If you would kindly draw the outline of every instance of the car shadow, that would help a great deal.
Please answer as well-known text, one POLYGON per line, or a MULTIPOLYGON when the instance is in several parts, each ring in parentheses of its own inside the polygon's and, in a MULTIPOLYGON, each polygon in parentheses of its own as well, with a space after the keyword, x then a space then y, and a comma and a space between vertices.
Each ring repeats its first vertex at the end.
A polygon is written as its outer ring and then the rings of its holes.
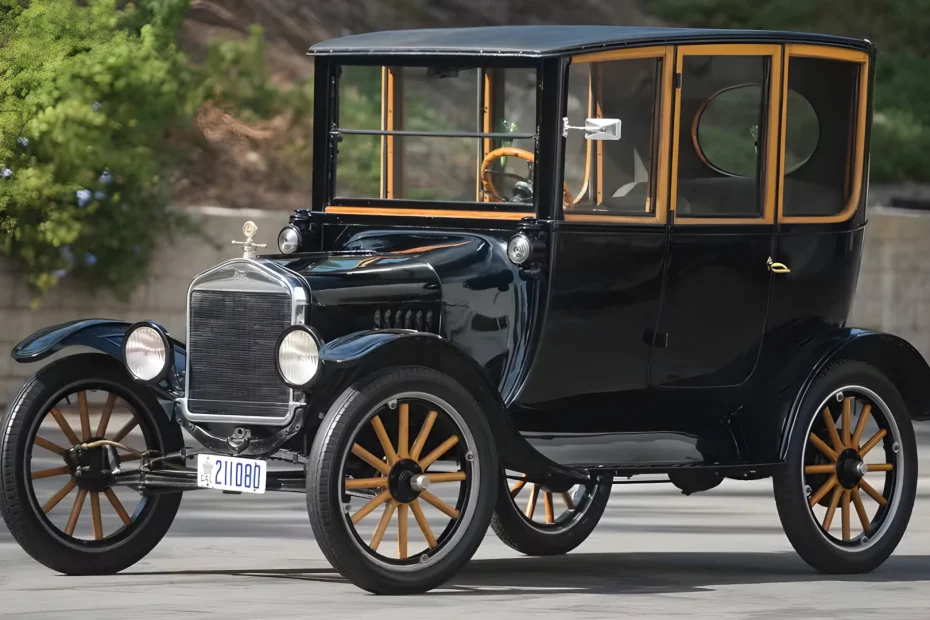
MULTIPOLYGON (((730 585, 797 582, 907 582, 930 581, 930 555, 895 555, 872 573, 861 575, 825 575, 810 568, 793 553, 683 552, 668 553, 632 552, 628 553, 585 553, 556 557, 531 558, 523 557, 472 560, 456 577, 429 594, 436 596, 466 594, 480 596, 565 593, 620 594, 686 593, 730 585)), ((332 568, 297 569, 211 570, 124 572, 124 576, 171 576, 222 575, 327 582, 347 582, 332 568)))

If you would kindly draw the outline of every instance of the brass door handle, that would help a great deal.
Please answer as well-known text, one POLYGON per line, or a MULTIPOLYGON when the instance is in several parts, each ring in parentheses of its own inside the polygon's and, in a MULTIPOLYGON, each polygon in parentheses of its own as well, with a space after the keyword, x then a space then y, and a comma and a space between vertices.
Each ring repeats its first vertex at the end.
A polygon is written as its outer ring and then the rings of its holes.
POLYGON ((785 264, 778 262, 774 262, 770 256, 767 261, 767 266, 769 270, 773 273, 779 274, 783 274, 790 273, 790 269, 785 264))

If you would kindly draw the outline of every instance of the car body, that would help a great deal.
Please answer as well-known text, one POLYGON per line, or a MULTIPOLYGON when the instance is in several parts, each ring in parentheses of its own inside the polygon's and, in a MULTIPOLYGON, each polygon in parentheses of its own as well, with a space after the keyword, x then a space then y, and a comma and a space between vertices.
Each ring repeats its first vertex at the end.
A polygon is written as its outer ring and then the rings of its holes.
MULTIPOLYGON (((867 40, 804 33, 592 26, 518 26, 375 32, 315 44, 314 179, 310 207, 291 214, 277 251, 257 255, 254 225, 245 227, 244 253, 200 274, 190 283, 187 343, 174 340, 156 324, 85 320, 43 330, 17 346, 12 357, 26 363, 78 343, 123 360, 127 330, 145 327, 163 338, 164 369, 142 383, 169 406, 170 417, 213 454, 260 460, 288 454, 308 467, 305 479, 267 477, 268 488, 307 488, 312 523, 327 556, 358 585, 376 592, 420 591, 447 579, 465 560, 437 553, 433 574, 405 578, 406 541, 397 565, 369 558, 376 546, 347 561, 327 511, 346 490, 328 494, 327 438, 340 433, 337 421, 386 369, 417 367, 434 371, 472 396, 483 421, 454 416, 464 442, 471 427, 478 447, 485 424, 493 445, 492 469, 521 473, 514 491, 502 493, 482 477, 483 493, 496 497, 495 529, 521 551, 537 543, 527 525, 543 492, 547 525, 555 527, 551 495, 562 493, 569 510, 583 495, 568 495, 576 485, 606 486, 640 474, 663 474, 686 493, 708 490, 724 479, 775 477, 780 511, 796 549, 811 535, 793 505, 808 509, 832 492, 823 539, 799 553, 822 570, 871 570, 881 560, 847 561, 854 539, 876 557, 892 552, 912 481, 903 461, 886 474, 886 501, 869 524, 857 500, 867 449, 852 443, 852 420, 875 421, 889 454, 910 457, 909 420, 930 418, 930 367, 913 346, 896 336, 846 325, 856 288, 865 230, 875 47, 867 40), (838 442, 822 452, 834 460, 815 464, 803 442, 832 396, 844 404, 838 442), (310 380, 285 384, 280 351, 286 334, 296 329, 308 349, 292 359, 317 359, 310 380), (502 506, 528 484, 533 490, 521 523, 502 506), (850 368, 866 377, 832 391, 818 408, 823 386, 850 368), (827 479, 793 479, 797 458, 827 479), (852 501, 863 520, 860 538, 848 535, 852 501), (830 522, 842 507, 844 535, 830 540, 830 522), (878 541, 879 522, 895 531, 878 541)), ((193 470, 185 478, 143 469, 121 482, 140 489, 199 488, 193 470)), ((484 503, 461 499, 457 514, 476 515, 468 528, 482 530, 484 503)), ((413 476, 404 493, 426 493, 416 464, 384 476, 413 476)), ((402 400, 400 414, 398 451, 408 444, 407 414, 402 400)), ((392 490, 386 507, 406 516, 407 501, 392 490)), ((480 448, 469 448, 472 465, 483 459, 480 448)))

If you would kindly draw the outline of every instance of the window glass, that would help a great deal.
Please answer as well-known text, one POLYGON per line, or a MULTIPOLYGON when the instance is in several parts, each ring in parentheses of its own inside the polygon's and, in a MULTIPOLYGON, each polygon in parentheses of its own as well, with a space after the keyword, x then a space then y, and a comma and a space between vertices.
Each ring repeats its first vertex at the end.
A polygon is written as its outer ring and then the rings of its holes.
POLYGON ((571 65, 569 76, 569 98, 567 104, 567 115, 571 126, 584 126, 586 119, 596 117, 621 120, 621 140, 588 141, 583 131, 570 130, 566 139, 565 180, 574 198, 574 205, 568 210, 572 213, 618 215, 653 215, 654 203, 651 199, 654 156, 653 150, 657 133, 657 116, 662 59, 644 58, 571 65))
POLYGON ((823 216, 834 215, 843 211, 851 191, 856 123, 859 65, 852 62, 821 58, 790 56, 789 61, 788 81, 790 89, 799 93, 811 106, 810 112, 789 103, 786 115, 786 173, 783 184, 783 213, 788 216, 823 216), (818 138, 816 146, 802 166, 791 166, 798 154, 806 152, 810 135, 815 132, 818 138), (811 114, 816 120, 816 126, 810 123, 811 114))
POLYGON ((756 217, 762 214, 762 198, 758 181, 764 138, 764 103, 761 89, 743 86, 766 83, 768 58, 760 56, 688 56, 683 57, 680 102, 676 211, 680 217, 756 217))

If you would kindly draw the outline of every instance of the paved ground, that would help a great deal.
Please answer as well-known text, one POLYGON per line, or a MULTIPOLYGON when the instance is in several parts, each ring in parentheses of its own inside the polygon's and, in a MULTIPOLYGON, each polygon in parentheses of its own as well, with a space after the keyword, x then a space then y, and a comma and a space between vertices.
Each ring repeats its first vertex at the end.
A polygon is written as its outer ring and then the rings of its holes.
POLYGON ((572 555, 553 559, 521 558, 490 535, 470 565, 446 587, 424 596, 401 598, 376 597, 359 591, 331 570, 313 541, 301 495, 227 496, 207 491, 188 495, 170 534, 149 557, 122 575, 97 578, 71 578, 54 574, 25 556, 0 524, 0 618, 140 619, 145 618, 403 618, 509 618, 551 613, 560 616, 678 618, 864 618, 878 614, 883 618, 927 618, 930 614, 930 448, 930 427, 920 428, 922 450, 919 498, 909 530, 896 554, 881 569, 868 576, 849 578, 827 577, 813 573, 795 556, 779 526, 769 482, 727 483, 707 493, 685 498, 668 485, 616 487, 606 516, 595 534, 572 555))

